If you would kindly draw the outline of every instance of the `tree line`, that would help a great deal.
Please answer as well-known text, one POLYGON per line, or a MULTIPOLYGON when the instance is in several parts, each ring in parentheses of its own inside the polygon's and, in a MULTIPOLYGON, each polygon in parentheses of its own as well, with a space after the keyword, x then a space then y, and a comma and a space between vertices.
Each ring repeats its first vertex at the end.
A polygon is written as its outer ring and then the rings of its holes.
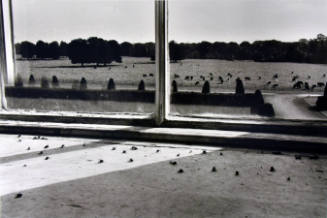
POLYGON ((204 41, 197 43, 177 43, 172 40, 169 44, 170 56, 171 60, 176 61, 184 59, 212 59, 235 60, 251 60, 259 62, 285 62, 308 63, 312 63, 327 64, 327 37, 322 34, 318 34, 316 38, 308 40, 309 39, 301 39, 296 42, 283 42, 276 40, 255 41, 252 43, 245 41, 239 44, 235 42, 231 42, 227 43, 223 42, 216 42, 212 43, 204 41))
POLYGON ((91 37, 87 39, 75 39, 68 43, 62 41, 59 43, 56 41, 49 43, 40 40, 35 43, 24 41, 20 43, 16 43, 15 46, 16 54, 20 54, 23 59, 58 59, 61 57, 68 57, 73 64, 80 64, 82 65, 90 63, 94 63, 98 65, 102 64, 104 65, 109 64, 114 61, 117 62, 121 62, 121 56, 145 57, 149 57, 154 61, 155 48, 155 44, 151 42, 145 43, 134 43, 124 42, 120 44, 114 40, 106 40, 96 37, 91 37))
MULTIPOLYGON (((327 37, 319 33, 315 39, 301 39, 295 42, 284 42, 276 40, 255 41, 251 43, 246 41, 241 43, 231 42, 215 42, 213 43, 205 41, 198 43, 178 43, 172 40, 169 45, 170 60, 176 62, 183 59, 212 59, 235 60, 251 60, 261 62, 286 62, 327 64, 327 37)), ((113 61, 121 62, 121 56, 144 57, 149 57, 154 61, 155 49, 155 45, 153 42, 143 43, 136 43, 124 42, 119 44, 117 41, 113 40, 108 41, 97 37, 93 37, 86 39, 75 39, 68 43, 62 41, 59 43, 55 41, 50 43, 39 41, 35 44, 27 41, 15 44, 16 53, 27 59, 58 59, 62 56, 66 56, 74 63, 84 64, 86 63, 107 64, 113 61)))

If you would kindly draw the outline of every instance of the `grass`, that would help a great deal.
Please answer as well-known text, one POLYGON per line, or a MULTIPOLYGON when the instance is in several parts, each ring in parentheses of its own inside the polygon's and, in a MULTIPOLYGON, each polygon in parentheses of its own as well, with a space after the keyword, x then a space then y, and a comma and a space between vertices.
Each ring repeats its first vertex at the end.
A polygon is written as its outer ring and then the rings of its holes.
MULTIPOLYGON (((322 94, 324 87, 317 87, 313 90, 295 89, 292 88, 295 82, 300 81, 307 82, 310 88, 319 82, 325 84, 327 81, 327 65, 313 64, 279 63, 269 63, 246 61, 204 60, 195 60, 187 59, 180 62, 170 64, 171 81, 175 80, 178 87, 178 91, 192 91, 201 92, 203 85, 207 80, 210 84, 210 92, 213 93, 221 92, 226 93, 235 93, 236 79, 238 77, 242 79, 246 93, 253 92, 258 89, 261 90, 264 96, 270 93, 309 94, 322 94), (297 79, 292 81, 295 76, 297 79)), ((50 81, 53 76, 57 77, 61 88, 72 88, 72 84, 76 83, 75 86, 78 86, 83 76, 87 82, 87 89, 101 89, 106 90, 108 87, 108 82, 111 77, 114 81, 116 90, 123 89, 130 89, 137 90, 141 80, 143 80, 146 90, 154 90, 155 84, 155 64, 148 58, 123 57, 123 63, 113 63, 107 66, 95 67, 92 65, 87 65, 83 67, 71 64, 68 59, 52 60, 16 61, 16 66, 17 74, 21 75, 24 85, 29 86, 28 79, 32 73, 36 81, 34 86, 40 86, 40 81, 42 77, 46 78, 50 81)), ((88 101, 73 101, 42 99, 42 101, 27 99, 8 99, 9 108, 24 108, 42 110, 47 110, 97 112, 153 112, 155 108, 153 104, 114 102, 88 101)), ((200 106, 196 105, 171 105, 172 113, 183 114, 213 115, 222 114, 229 116, 250 116, 250 108, 200 106)), ((277 116, 284 116, 282 112, 278 115, 277 109, 277 116)), ((281 101, 278 107, 283 105, 281 101)))

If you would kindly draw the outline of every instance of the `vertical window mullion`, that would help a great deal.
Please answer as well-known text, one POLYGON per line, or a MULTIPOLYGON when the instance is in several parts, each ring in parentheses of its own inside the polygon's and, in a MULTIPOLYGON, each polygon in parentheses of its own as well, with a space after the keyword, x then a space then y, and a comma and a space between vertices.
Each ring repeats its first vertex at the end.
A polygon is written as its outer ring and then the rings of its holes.
POLYGON ((3 4, 1 0, 0 5, 0 109, 6 109, 7 107, 7 105, 5 95, 5 84, 4 77, 7 72, 6 53, 5 39, 4 22, 3 4))
POLYGON ((162 124, 167 118, 169 112, 170 96, 170 83, 169 85, 170 77, 169 68, 168 35, 168 0, 155 0, 155 31, 156 53, 156 106, 155 117, 157 125, 162 124))

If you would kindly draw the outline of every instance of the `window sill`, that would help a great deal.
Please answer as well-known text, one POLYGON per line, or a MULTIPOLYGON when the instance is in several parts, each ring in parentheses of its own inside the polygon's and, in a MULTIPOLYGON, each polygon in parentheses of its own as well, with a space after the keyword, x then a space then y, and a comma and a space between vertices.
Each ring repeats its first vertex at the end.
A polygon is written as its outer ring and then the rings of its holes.
POLYGON ((93 138, 102 138, 121 139, 142 141, 169 142, 196 145, 202 144, 223 147, 244 148, 289 151, 327 153, 327 137, 319 136, 308 136, 281 134, 261 133, 256 133, 245 131, 231 131, 188 128, 146 127, 126 125, 83 124, 73 124, 49 122, 36 122, 24 121, 0 120, 0 132, 10 134, 24 134, 62 136, 71 136, 93 138))
POLYGON ((20 110, 11 110, 5 111, 7 110, 0 110, 0 119, 5 120, 21 121, 44 122, 54 122, 67 123, 102 124, 130 125, 150 126, 154 126, 153 114, 147 113, 132 113, 128 112, 96 113, 85 113, 65 111, 61 112, 57 112, 53 111, 49 112, 36 111, 20 110))
MULTIPOLYGON (((283 134, 293 135, 318 136, 327 137, 327 121, 311 120, 280 120, 272 118, 255 119, 207 118, 187 116, 168 116, 167 118, 160 127, 167 128, 205 129, 209 130, 242 131, 256 133, 283 134)), ((147 127, 158 127, 156 126, 153 114, 137 113, 132 113, 128 112, 124 113, 90 113, 68 112, 43 112, 20 110, 9 110, 11 111, 0 110, 0 120, 11 121, 23 121, 39 123, 49 123, 50 126, 52 123, 73 124, 87 124, 110 125, 121 125, 147 127)))

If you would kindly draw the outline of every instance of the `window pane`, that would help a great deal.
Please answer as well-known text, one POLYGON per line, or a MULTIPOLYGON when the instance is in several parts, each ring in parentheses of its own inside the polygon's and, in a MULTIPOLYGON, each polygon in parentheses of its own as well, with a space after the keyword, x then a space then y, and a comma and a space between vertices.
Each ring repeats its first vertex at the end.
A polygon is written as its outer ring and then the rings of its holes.
POLYGON ((87 112, 126 112, 151 113, 154 109, 155 64, 154 59, 154 0, 129 0, 125 1, 113 0, 35 0, 31 1, 19 0, 13 0, 14 39, 15 45, 15 64, 16 72, 14 81, 7 81, 6 94, 9 107, 13 109, 24 109, 87 112))
POLYGON ((169 0, 169 37, 171 82, 172 86, 171 107, 171 114, 213 117, 240 117, 255 118, 272 117, 286 119, 326 119, 327 111, 327 93, 317 101, 318 96, 323 96, 327 79, 327 27, 325 23, 327 19, 327 1, 291 0, 223 0, 185 1, 169 0))

